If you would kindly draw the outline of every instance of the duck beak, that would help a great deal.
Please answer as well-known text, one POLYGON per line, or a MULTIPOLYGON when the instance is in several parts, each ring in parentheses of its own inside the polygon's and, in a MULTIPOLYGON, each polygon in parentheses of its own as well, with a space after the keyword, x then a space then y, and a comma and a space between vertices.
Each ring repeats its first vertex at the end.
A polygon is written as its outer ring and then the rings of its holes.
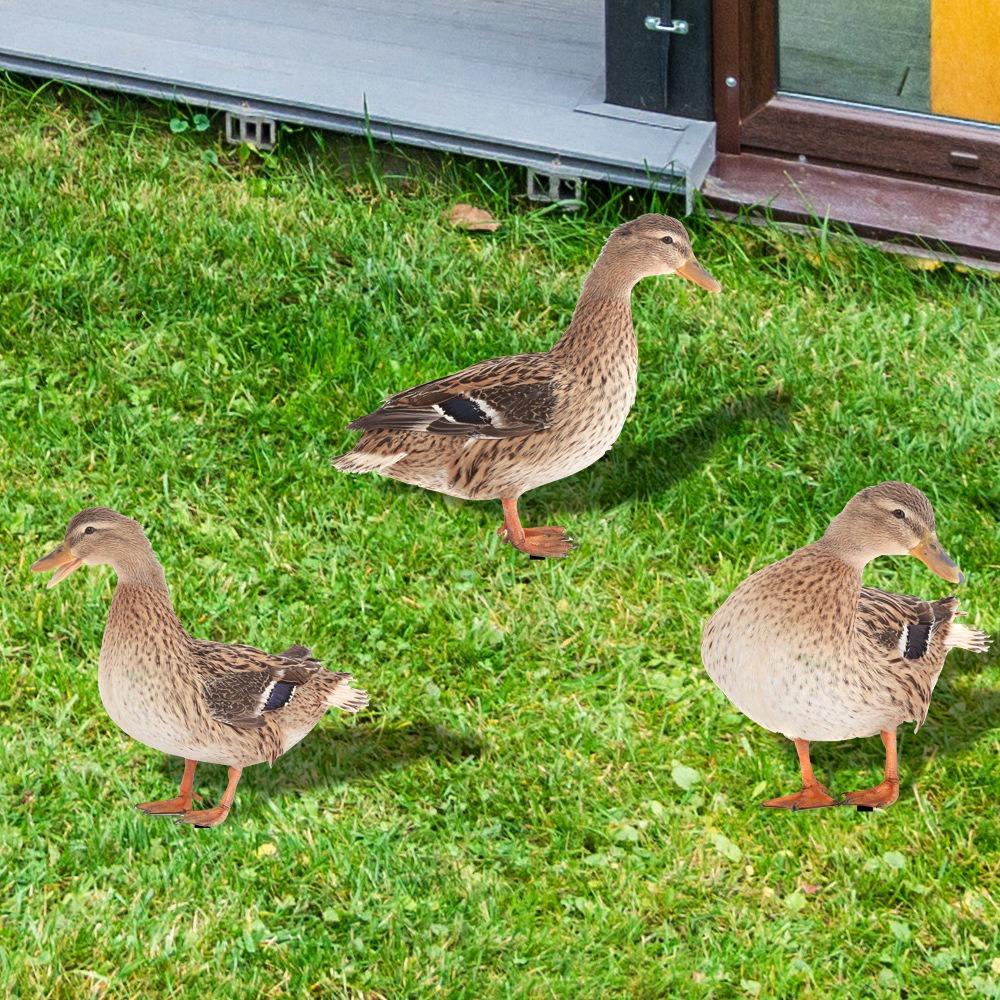
POLYGON ((48 582, 47 587, 51 588, 67 577, 82 565, 82 559, 75 557, 64 542, 50 553, 37 561, 31 567, 32 572, 46 572, 50 570, 56 570, 48 582))
POLYGON ((950 582, 960 584, 964 582, 964 575, 959 569, 957 565, 942 547, 934 534, 929 534, 916 546, 909 550, 910 554, 922 561, 933 573, 950 582))
POLYGON ((696 259, 693 257, 675 270, 677 274, 711 292, 720 292, 722 288, 721 283, 702 267, 696 259))

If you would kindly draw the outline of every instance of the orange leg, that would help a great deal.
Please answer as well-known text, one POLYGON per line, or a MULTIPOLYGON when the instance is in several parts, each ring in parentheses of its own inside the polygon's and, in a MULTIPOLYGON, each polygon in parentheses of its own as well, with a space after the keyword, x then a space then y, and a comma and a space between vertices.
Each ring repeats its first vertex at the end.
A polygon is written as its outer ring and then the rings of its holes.
POLYGON ((199 827, 213 827, 221 824, 227 817, 235 797, 235 792, 242 773, 242 768, 230 767, 228 771, 229 780, 225 791, 218 805, 210 809, 191 811, 186 812, 177 818, 177 822, 189 824, 199 827))
POLYGON ((193 794, 195 768, 196 770, 197 761, 186 759, 178 796, 172 799, 153 801, 139 804, 135 807, 148 815, 175 815, 184 813, 191 810, 194 798, 201 798, 193 794))
POLYGON ((502 499, 504 514, 504 524, 498 531, 498 535, 517 549, 537 558, 559 558, 564 557, 577 546, 567 535, 564 529, 556 526, 525 528, 521 524, 517 508, 517 499, 502 499))
POLYGON ((803 786, 801 791, 764 802, 763 806, 770 808, 796 810, 819 808, 836 805, 836 800, 831 797, 825 787, 816 779, 811 766, 808 741, 796 739, 794 743, 796 748, 802 777, 803 786))
POLYGON ((895 729, 880 732, 886 755, 884 780, 879 784, 868 789, 849 793, 843 797, 843 804, 856 806, 859 811, 871 811, 877 808, 885 808, 897 801, 899 792, 899 777, 895 729))

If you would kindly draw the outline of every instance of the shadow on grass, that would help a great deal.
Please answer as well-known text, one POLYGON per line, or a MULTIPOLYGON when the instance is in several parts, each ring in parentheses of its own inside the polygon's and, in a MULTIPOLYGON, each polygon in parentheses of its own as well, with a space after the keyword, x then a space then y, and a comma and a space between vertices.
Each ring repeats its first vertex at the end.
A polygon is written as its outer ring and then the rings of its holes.
MULTIPOLYGON (((617 444, 606 459, 598 462, 569 479, 566 487, 553 486, 540 489, 533 498, 532 505, 541 499, 541 506, 571 512, 611 506, 629 499, 648 499, 658 495, 695 473, 703 466, 719 442, 738 433, 745 433, 749 424, 785 424, 791 400, 777 389, 732 398, 716 407, 711 413, 687 425, 672 435, 617 444)), ((540 516, 533 515, 533 521, 540 521, 540 516)))
POLYGON ((362 722, 349 728, 337 729, 325 726, 315 730, 270 769, 263 767, 254 768, 253 780, 256 794, 263 796, 284 795, 290 790, 329 787, 384 772, 398 770, 422 758, 432 759, 436 763, 454 763, 481 755, 482 744, 475 736, 457 733, 426 719, 403 723, 362 722))
POLYGON ((899 735, 901 771, 904 782, 908 776, 916 780, 936 756, 949 757, 963 753, 996 727, 1000 718, 1000 691, 981 686, 969 686, 968 679, 978 678, 996 662, 997 652, 991 649, 985 656, 959 651, 949 656, 934 692, 927 720, 916 735, 910 726, 900 727, 899 735))
POLYGON ((919 763, 915 760, 910 764, 915 776, 922 772, 936 756, 952 756, 964 752, 988 733, 995 730, 1000 720, 1000 691, 984 687, 958 689, 943 681, 939 685, 926 722, 917 735, 906 738, 911 756, 919 755, 919 763))

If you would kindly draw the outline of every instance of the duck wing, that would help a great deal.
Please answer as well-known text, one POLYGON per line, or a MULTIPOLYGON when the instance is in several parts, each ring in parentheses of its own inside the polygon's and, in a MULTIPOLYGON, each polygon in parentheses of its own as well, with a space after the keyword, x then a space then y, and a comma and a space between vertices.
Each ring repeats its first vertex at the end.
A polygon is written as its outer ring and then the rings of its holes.
POLYGON ((891 593, 863 586, 858 606, 859 626, 879 646, 889 653, 897 654, 907 661, 918 661, 928 657, 939 645, 943 651, 943 642, 934 644, 933 639, 943 623, 951 622, 958 612, 958 598, 951 596, 931 602, 907 595, 891 593))
POLYGON ((383 429, 475 438, 501 438, 521 436, 546 429, 551 425, 556 406, 560 369, 548 354, 525 354, 483 361, 455 374, 417 386, 391 396, 376 410, 352 422, 347 429, 365 431, 383 429))
POLYGON ((294 696, 297 688, 310 682, 322 669, 307 648, 295 645, 279 655, 268 654, 251 646, 200 641, 195 644, 194 655, 196 666, 203 677, 203 696, 208 711, 219 722, 241 729, 258 729, 266 724, 268 714, 286 707, 294 696))
POLYGON ((951 596, 931 602, 907 595, 886 592, 873 588, 862 588, 858 608, 858 636, 868 647, 877 662, 881 661, 887 678, 905 704, 918 729, 926 719, 933 691, 949 648, 961 644, 957 635, 952 639, 950 632, 966 629, 952 621, 959 613, 958 598, 951 596))

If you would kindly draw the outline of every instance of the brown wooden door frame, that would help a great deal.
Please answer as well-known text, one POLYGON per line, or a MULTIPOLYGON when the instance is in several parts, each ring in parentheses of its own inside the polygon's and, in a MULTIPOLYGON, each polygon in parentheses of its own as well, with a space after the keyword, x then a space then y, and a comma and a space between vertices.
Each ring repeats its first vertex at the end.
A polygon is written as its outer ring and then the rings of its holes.
POLYGON ((933 117, 778 94, 778 0, 713 0, 713 86, 718 150, 722 153, 753 152, 804 157, 821 162, 883 171, 967 187, 1000 190, 1000 129, 933 117))

